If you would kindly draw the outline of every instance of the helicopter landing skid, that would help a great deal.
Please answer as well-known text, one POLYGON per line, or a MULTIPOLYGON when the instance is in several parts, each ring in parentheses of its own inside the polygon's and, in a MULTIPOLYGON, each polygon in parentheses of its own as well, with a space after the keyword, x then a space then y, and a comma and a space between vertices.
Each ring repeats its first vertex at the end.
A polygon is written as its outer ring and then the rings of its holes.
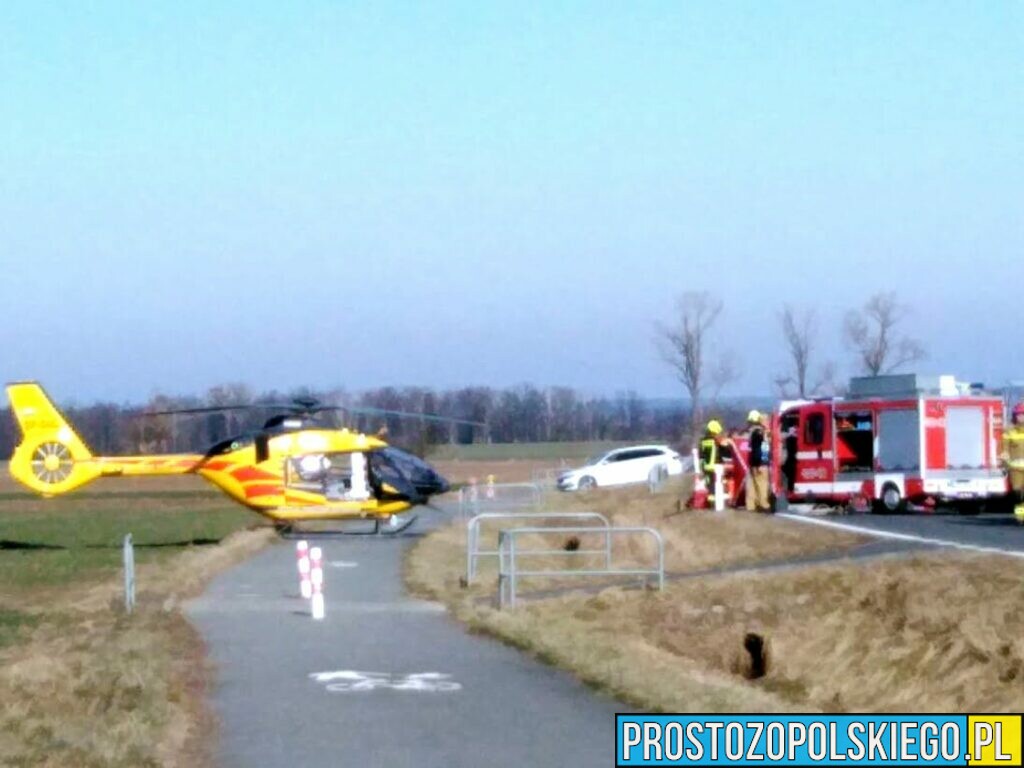
POLYGON ((305 527, 300 523, 317 522, 321 521, 298 521, 276 525, 276 530, 282 538, 290 540, 302 538, 307 536, 326 537, 367 536, 394 536, 402 533, 412 526, 417 520, 417 514, 404 515, 399 514, 384 518, 373 518, 371 527, 367 528, 365 524, 372 521, 366 520, 331 521, 335 523, 347 523, 358 524, 331 528, 305 527))

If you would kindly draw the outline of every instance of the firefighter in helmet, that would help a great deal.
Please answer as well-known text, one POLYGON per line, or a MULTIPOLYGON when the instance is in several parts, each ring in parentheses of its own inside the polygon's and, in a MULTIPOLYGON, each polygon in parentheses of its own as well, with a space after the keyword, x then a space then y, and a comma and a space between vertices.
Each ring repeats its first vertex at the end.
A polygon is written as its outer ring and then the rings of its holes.
POLYGON ((713 501, 715 486, 715 466, 721 462, 719 441, 723 430, 722 424, 717 419, 712 419, 707 424, 704 436, 700 443, 700 455, 701 469, 709 495, 709 499, 713 501))
POLYGON ((1024 523, 1024 400, 1016 404, 1012 410, 1012 423, 1004 433, 1003 440, 1003 458, 1009 471, 1011 493, 1015 504, 1014 513, 1019 522, 1024 523))
POLYGON ((747 511, 770 511, 769 490, 769 456, 770 442, 764 426, 765 419, 758 410, 750 410, 747 420, 749 427, 749 470, 747 478, 745 498, 747 511))

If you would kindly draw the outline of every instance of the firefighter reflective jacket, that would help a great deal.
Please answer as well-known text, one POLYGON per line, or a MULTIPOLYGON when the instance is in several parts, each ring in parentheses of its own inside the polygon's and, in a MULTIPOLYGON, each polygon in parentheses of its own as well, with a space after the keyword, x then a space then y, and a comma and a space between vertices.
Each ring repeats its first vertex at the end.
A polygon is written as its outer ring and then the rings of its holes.
POLYGON ((1007 430, 1004 434, 1004 445, 1003 454, 1008 466, 1011 470, 1024 471, 1024 425, 1014 425, 1007 430))
POLYGON ((717 438, 711 435, 706 435, 700 444, 700 450, 701 468, 703 472, 708 473, 712 472, 715 464, 719 463, 719 447, 717 438))

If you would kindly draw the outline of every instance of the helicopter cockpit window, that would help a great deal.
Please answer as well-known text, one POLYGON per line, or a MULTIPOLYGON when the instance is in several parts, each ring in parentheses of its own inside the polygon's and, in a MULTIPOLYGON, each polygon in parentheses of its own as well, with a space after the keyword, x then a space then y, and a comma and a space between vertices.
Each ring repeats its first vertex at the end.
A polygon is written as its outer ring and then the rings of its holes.
POLYGON ((253 444, 253 437, 246 435, 224 440, 216 444, 209 449, 206 454, 208 456, 215 456, 230 453, 253 444))
POLYGON ((370 453, 371 479, 376 490, 383 493, 388 497, 415 501, 424 499, 430 495, 447 491, 449 485, 428 463, 409 453, 390 446, 370 453))
POLYGON ((369 496, 365 455, 361 453, 331 453, 327 454, 308 454, 290 457, 286 463, 286 484, 289 488, 312 493, 323 494, 328 500, 343 501, 366 500, 369 496))

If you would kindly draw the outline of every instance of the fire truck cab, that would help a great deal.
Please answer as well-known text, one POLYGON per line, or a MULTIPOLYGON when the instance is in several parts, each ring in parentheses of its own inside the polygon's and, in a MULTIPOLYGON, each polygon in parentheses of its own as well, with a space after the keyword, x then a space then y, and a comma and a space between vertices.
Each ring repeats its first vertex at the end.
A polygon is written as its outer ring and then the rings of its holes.
POLYGON ((777 498, 800 502, 845 504, 862 498, 880 511, 896 512, 904 509, 908 501, 918 504, 948 503, 968 512, 976 511, 985 499, 1007 494, 1007 478, 998 461, 1003 425, 1003 399, 984 393, 949 376, 892 375, 851 379, 848 397, 825 400, 782 402, 773 417, 772 485, 777 498))

